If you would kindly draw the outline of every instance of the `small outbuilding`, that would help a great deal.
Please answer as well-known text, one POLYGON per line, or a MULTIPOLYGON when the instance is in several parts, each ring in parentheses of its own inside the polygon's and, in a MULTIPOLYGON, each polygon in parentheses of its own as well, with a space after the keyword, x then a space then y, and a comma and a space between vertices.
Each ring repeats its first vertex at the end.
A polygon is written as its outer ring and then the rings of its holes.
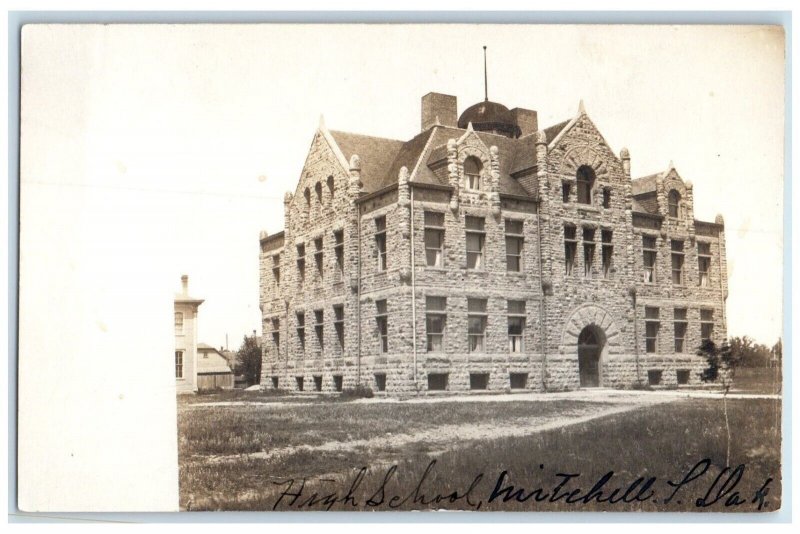
POLYGON ((199 343, 197 347, 197 384, 198 390, 231 389, 234 387, 234 374, 225 357, 220 351, 209 345, 204 343, 199 343))

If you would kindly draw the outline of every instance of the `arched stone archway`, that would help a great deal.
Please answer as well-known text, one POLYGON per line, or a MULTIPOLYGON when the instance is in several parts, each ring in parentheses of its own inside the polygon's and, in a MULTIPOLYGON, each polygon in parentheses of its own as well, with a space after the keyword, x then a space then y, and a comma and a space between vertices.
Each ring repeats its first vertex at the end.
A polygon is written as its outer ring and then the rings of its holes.
POLYGON ((560 353, 576 361, 581 387, 595 387, 604 385, 603 367, 610 355, 617 354, 620 348, 620 331, 617 322, 611 313, 601 306, 594 304, 584 304, 575 309, 570 315, 566 321, 562 332, 560 353))
POLYGON ((606 342, 605 334, 600 328, 595 325, 588 325, 580 332, 578 340, 578 350, 579 382, 581 387, 599 387, 601 384, 601 358, 606 342))

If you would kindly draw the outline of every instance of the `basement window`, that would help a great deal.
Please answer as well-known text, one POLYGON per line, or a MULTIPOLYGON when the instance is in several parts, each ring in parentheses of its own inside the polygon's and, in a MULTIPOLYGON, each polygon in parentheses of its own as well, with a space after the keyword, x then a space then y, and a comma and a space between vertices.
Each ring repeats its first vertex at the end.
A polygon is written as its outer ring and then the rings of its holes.
POLYGON ((343 390, 343 379, 342 375, 334 375, 333 377, 334 389, 335 391, 340 392, 343 390))
POLYGON ((484 390, 488 389, 489 373, 470 373, 470 390, 484 390))
POLYGON ((510 373, 510 385, 511 389, 525 389, 527 386, 528 373, 510 373))
POLYGON ((296 381, 296 386, 298 391, 303 391, 304 389, 304 377, 302 376, 297 376, 295 377, 296 381))
POLYGON ((318 375, 314 375, 316 376, 313 376, 314 386, 315 391, 322 391, 322 376, 318 375))
POLYGON ((277 376, 272 376, 271 379, 273 389, 278 389, 279 387, 279 377, 277 376))
POLYGON ((448 381, 448 373, 428 373, 427 377, 428 383, 428 391, 443 391, 447 389, 448 381))
POLYGON ((685 385, 689 383, 690 377, 690 370, 686 369, 680 369, 676 371, 677 383, 679 385, 685 385))
POLYGON ((647 370, 648 380, 648 385, 660 385, 662 378, 662 370, 647 370))
POLYGON ((376 389, 378 391, 386 391, 386 373, 374 373, 376 389))

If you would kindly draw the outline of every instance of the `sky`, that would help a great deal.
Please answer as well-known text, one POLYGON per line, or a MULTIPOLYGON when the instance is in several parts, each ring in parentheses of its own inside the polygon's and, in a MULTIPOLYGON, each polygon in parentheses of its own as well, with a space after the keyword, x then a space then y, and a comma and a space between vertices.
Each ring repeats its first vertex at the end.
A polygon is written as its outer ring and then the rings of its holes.
POLYGON ((23 33, 21 236, 23 315, 32 315, 30 328, 80 340, 75 346, 92 346, 96 335, 138 336, 157 331, 160 340, 169 339, 172 294, 180 290, 180 275, 189 274, 191 295, 202 298, 199 341, 236 350, 245 335, 261 328, 258 300, 258 232, 283 229, 283 192, 294 189, 321 115, 328 128, 406 140, 419 132, 420 96, 432 91, 456 95, 459 112, 484 98, 482 45, 488 45, 488 97, 507 106, 536 109, 543 127, 574 117, 580 100, 614 151, 629 148, 633 177, 664 171, 672 160, 681 177, 694 183, 695 218, 712 221, 721 212, 726 222, 729 273, 728 334, 747 335, 770 345, 781 335, 783 202, 783 34, 767 27, 434 26, 124 25, 43 27, 23 33), (157 324, 166 317, 167 333, 157 324))

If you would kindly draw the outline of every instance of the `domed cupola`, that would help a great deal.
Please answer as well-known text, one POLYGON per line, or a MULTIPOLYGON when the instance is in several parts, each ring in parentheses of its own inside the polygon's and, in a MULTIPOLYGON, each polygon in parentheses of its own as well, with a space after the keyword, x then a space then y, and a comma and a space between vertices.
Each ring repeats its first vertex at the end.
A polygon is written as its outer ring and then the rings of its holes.
POLYGON ((518 138, 521 134, 521 130, 517 123, 515 116, 507 107, 502 104, 486 100, 469 107, 463 112, 458 120, 458 127, 464 129, 471 123, 475 131, 479 131, 488 132, 512 138, 518 138))

